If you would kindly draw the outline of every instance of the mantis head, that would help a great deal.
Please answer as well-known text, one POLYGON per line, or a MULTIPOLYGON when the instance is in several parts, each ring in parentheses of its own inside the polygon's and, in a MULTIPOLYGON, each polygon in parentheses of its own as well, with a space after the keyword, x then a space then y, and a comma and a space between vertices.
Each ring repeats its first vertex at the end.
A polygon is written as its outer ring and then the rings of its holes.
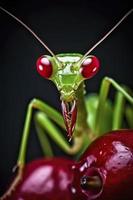
POLYGON ((37 70, 39 74, 43 77, 52 81, 53 81, 57 88, 60 93, 61 107, 64 120, 68 134, 69 139, 71 139, 72 135, 73 132, 75 127, 77 115, 77 102, 79 97, 78 96, 78 90, 81 83, 86 79, 92 78, 98 71, 99 69, 99 60, 94 56, 88 56, 84 57, 80 54, 74 53, 69 53, 65 54, 59 54, 55 56, 49 56, 45 55, 40 57, 37 61, 37 70))

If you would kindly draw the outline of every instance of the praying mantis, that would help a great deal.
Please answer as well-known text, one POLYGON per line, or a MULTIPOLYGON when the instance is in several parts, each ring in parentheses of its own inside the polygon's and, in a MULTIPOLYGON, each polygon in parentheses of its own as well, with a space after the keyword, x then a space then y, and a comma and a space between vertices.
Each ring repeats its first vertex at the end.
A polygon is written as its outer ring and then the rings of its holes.
POLYGON ((37 62, 37 70, 39 74, 45 78, 54 82, 59 92, 61 101, 62 114, 39 99, 32 99, 28 106, 22 137, 17 164, 19 169, 17 178, 15 180, 12 187, 18 183, 22 175, 22 170, 25 164, 27 146, 30 130, 30 126, 32 118, 33 110, 39 110, 35 114, 34 118, 37 134, 44 154, 48 156, 53 156, 52 149, 47 137, 47 133, 63 151, 70 155, 77 155, 78 158, 93 140, 108 131, 121 128, 121 123, 122 125, 124 115, 122 114, 124 109, 129 126, 129 127, 133 127, 132 117, 133 115, 133 108, 132 110, 133 99, 132 94, 128 88, 120 85, 114 80, 108 77, 105 77, 102 82, 99 95, 85 96, 85 80, 92 78, 98 71, 100 64, 98 59, 90 53, 114 31, 125 18, 133 12, 133 9, 128 12, 105 36, 83 55, 78 53, 67 53, 55 55, 48 47, 31 29, 15 16, 0 6, 0 9, 15 19, 31 33, 45 48, 51 55, 45 55, 40 57, 37 62), (117 91, 115 103, 113 107, 108 97, 110 86, 113 86, 117 91), (67 131, 69 142, 72 138, 73 143, 71 144, 65 140, 60 129, 55 126, 56 123, 61 129, 67 131), (130 103, 123 108, 124 105, 124 98, 130 103))

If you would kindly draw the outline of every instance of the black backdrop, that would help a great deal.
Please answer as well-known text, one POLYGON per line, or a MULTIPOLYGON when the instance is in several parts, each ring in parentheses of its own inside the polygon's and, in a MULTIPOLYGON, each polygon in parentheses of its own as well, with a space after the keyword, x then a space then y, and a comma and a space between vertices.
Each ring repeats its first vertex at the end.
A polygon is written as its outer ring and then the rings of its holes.
MULTIPOLYGON (((0 157, 0 190, 3 191, 8 180, 11 175, 11 169, 15 164, 17 157, 22 131, 27 105, 30 100, 34 97, 40 98, 60 110, 60 105, 58 92, 52 83, 47 80, 43 80, 36 72, 35 65, 37 59, 40 55, 48 53, 21 25, 20 25, 10 17, 0 11, 0 157)), ((48 45, 55 53, 66 52, 77 52, 84 53, 110 29, 131 7, 128 1, 117 1, 79 0, 55 0, 43 1, 39 0, 34 2, 26 1, 10 1, 2 0, 0 4, 20 18, 36 32, 48 45)), ((101 59, 101 69, 98 75, 91 80, 86 82, 88 92, 94 92, 98 91, 101 79, 106 75, 112 77, 120 83, 124 83, 133 88, 132 74, 133 70, 132 60, 133 54, 133 32, 132 28, 133 18, 133 14, 127 18, 123 24, 107 39, 98 47, 92 52, 101 59)), ((34 129, 34 125, 32 123, 27 159, 31 160, 41 156, 41 152, 34 129)), ((60 150, 54 146, 57 155, 61 155, 60 150)))

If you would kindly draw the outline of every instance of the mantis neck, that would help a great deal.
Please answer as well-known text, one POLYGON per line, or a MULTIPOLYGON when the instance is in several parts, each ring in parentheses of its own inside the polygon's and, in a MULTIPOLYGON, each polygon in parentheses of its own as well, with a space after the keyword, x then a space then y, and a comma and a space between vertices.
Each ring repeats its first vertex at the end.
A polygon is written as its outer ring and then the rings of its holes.
POLYGON ((81 84, 78 89, 76 94, 77 100, 77 106, 78 110, 77 119, 75 130, 75 133, 74 134, 78 136, 85 133, 82 132, 87 132, 84 130, 88 130, 89 126, 88 128, 87 119, 87 111, 85 103, 85 87, 84 83, 81 83, 81 84))

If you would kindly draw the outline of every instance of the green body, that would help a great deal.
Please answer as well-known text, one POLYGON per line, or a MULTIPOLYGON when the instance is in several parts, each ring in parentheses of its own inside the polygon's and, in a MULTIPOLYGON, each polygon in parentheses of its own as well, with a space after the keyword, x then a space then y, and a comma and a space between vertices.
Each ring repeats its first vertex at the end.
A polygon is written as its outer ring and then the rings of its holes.
POLYGON ((53 156, 53 152, 51 146, 47 137, 47 134, 52 138, 59 147, 69 155, 74 155, 78 158, 85 150, 92 141, 103 134, 107 131, 117 129, 123 127, 123 118, 126 116, 129 127, 133 129, 133 97, 127 93, 127 87, 122 87, 112 79, 105 77, 102 82, 99 94, 90 94, 85 97, 85 79, 81 76, 80 71, 80 67, 82 59, 82 55, 78 54, 68 54, 60 54, 55 57, 50 57, 48 56, 53 65, 53 75, 51 79, 55 84, 60 94, 60 99, 66 102, 70 102, 76 99, 77 105, 77 118, 76 125, 73 136, 73 143, 69 144, 64 137, 62 132, 57 128, 55 124, 56 124, 65 130, 64 120, 61 114, 53 108, 48 105, 42 101, 37 99, 33 99, 28 106, 24 127, 17 164, 18 168, 18 174, 14 180, 10 187, 7 191, 0 199, 2 200, 10 194, 19 183, 22 178, 23 174, 23 168, 25 164, 27 147, 28 139, 29 137, 31 120, 32 120, 33 109, 39 110, 34 117, 35 125, 38 136, 42 150, 46 156, 53 156), (110 85, 114 86, 118 91, 113 105, 109 99, 108 100, 108 96, 110 85), (126 100, 131 103, 127 105, 125 103, 126 100))
MULTIPOLYGON (((34 98, 29 104, 25 122, 19 156, 18 159, 18 164, 22 166, 25 162, 25 157, 26 153, 27 145, 30 129, 30 125, 32 117, 33 108, 40 111, 36 113, 34 118, 39 140, 43 150, 44 154, 51 156, 53 155, 52 149, 50 145, 46 134, 48 134, 62 150, 69 154, 75 155, 79 155, 84 152, 84 151, 93 140, 106 132, 115 129, 122 128, 123 118, 128 107, 124 107, 125 101, 125 97, 133 105, 133 100, 132 96, 128 94, 126 90, 124 89, 112 79, 105 77, 102 82, 99 95, 97 94, 90 94, 85 97, 85 78, 81 76, 80 70, 83 56, 81 54, 71 53, 63 54, 59 54, 55 57, 47 56, 51 62, 53 66, 53 74, 50 80, 54 82, 58 90, 60 95, 60 99, 66 102, 70 102, 76 99, 77 105, 77 118, 76 125, 73 136, 73 144, 69 144, 65 139, 63 135, 60 130, 56 127, 56 124, 65 130, 64 120, 63 119, 62 114, 57 111, 56 110, 40 100, 34 98), (117 106, 113 106, 108 97, 110 85, 114 86, 118 90, 118 94, 114 104, 117 106)), ((131 123, 131 118, 133 114, 132 106, 130 106, 130 111, 127 118, 131 123)))

